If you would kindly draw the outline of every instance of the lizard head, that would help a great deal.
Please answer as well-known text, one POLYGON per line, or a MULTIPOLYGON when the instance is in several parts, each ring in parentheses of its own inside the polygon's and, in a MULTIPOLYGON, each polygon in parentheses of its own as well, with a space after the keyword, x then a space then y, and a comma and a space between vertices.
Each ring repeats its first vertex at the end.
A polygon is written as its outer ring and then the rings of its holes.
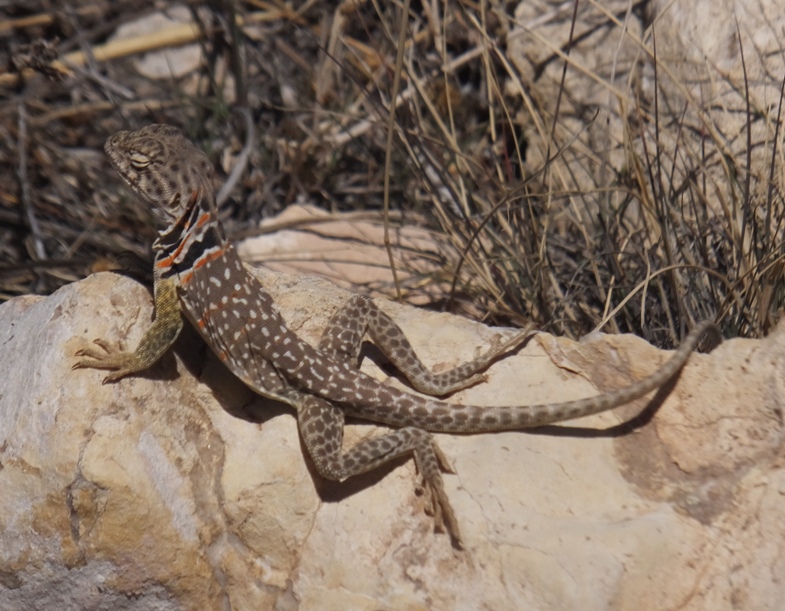
POLYGON ((196 199, 206 202, 214 197, 211 179, 213 170, 212 165, 206 155, 186 138, 177 128, 164 124, 153 124, 136 131, 121 131, 108 138, 104 148, 113 166, 132 189, 151 205, 155 214, 163 224, 169 225, 180 219, 193 205, 196 199))

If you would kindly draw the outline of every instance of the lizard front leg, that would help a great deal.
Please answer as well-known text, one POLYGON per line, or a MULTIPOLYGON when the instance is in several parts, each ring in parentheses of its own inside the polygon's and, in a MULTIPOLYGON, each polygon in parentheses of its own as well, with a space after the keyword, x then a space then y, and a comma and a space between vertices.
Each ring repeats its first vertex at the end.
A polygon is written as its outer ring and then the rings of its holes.
POLYGON ((111 352, 102 340, 93 340, 101 350, 91 346, 77 351, 76 356, 87 357, 79 359, 71 369, 88 368, 115 370, 104 378, 103 383, 115 381, 129 375, 146 369, 159 360, 174 342, 179 334, 183 325, 176 285, 173 279, 156 280, 154 288, 155 302, 155 320, 143 336, 139 345, 134 352, 111 352))
POLYGON ((486 380, 486 376, 477 372, 484 370, 498 357, 517 348, 533 335, 531 325, 520 331, 506 341, 496 341, 491 348, 471 361, 444 372, 435 373, 426 368, 417 355, 400 327, 367 296, 355 295, 331 318, 321 340, 320 349, 333 353, 357 365, 363 336, 367 331, 374 343, 406 378, 417 391, 433 396, 444 396, 486 380))

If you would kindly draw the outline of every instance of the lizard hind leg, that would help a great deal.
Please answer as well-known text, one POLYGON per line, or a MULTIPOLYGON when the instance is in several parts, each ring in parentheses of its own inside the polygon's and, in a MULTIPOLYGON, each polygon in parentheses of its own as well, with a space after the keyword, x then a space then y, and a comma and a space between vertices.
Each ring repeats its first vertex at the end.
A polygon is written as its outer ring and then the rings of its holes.
POLYGON ((406 378, 416 390, 432 396, 444 396, 486 380, 481 372, 502 355, 517 348, 533 335, 531 326, 520 331, 508 339, 495 341, 489 350, 469 362, 444 372, 434 373, 422 363, 400 327, 369 298, 361 295, 355 295, 332 317, 322 336, 319 348, 348 360, 356 366, 361 347, 363 336, 367 331, 374 343, 406 378))
MULTIPOLYGON (((300 434, 317 470, 326 479, 342 481, 352 476, 367 472, 401 456, 413 454, 417 468, 422 478, 427 513, 433 515, 436 528, 447 531, 456 547, 461 547, 459 528, 444 488, 441 470, 451 472, 450 465, 430 433, 415 427, 408 426, 360 442, 347 451, 343 451, 343 431, 345 416, 343 409, 315 396, 307 395, 302 397, 297 406, 300 434)), ((357 368, 363 337, 367 330, 376 344, 417 389, 433 394, 444 394, 473 383, 464 379, 488 364, 481 363, 455 384, 443 374, 434 374, 421 363, 400 328, 367 297, 356 295, 334 314, 320 338, 319 349, 357 368), (437 383, 428 384, 435 376, 437 383)), ((516 335, 515 342, 520 343, 521 339, 516 335)))
POLYGON ((447 531, 458 549, 462 547, 458 524, 444 489, 441 470, 450 471, 450 466, 430 433, 415 427, 405 427, 362 441, 343 453, 343 436, 344 414, 341 409, 318 397, 305 396, 298 407, 298 424, 305 445, 318 472, 327 479, 341 481, 358 474, 370 471, 401 456, 412 453, 422 479, 427 513, 433 515, 436 528, 447 531))

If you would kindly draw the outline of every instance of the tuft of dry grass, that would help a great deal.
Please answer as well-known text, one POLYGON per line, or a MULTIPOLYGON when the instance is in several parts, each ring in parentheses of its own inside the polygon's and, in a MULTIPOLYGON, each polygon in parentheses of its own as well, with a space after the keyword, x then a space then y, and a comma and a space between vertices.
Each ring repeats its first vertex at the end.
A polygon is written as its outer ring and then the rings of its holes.
MULTIPOLYGON (((742 102, 729 110, 745 120, 732 131, 657 50, 662 30, 627 11, 615 14, 595 3, 570 3, 568 11, 532 16, 502 0, 399 3, 351 0, 337 4, 315 0, 295 9, 281 2, 227 0, 221 4, 187 3, 192 20, 121 41, 109 39, 119 26, 154 12, 155 2, 72 3, 57 13, 46 13, 47 2, 11 2, 0 19, 7 69, 0 78, 0 300, 30 292, 45 293, 115 261, 125 250, 145 258, 154 235, 148 214, 119 186, 100 150, 107 134, 157 121, 178 124, 209 152, 226 179, 222 209, 230 234, 251 234, 259 221, 300 200, 335 211, 362 210, 394 211, 386 223, 404 224, 425 218, 437 244, 439 272, 390 284, 389 295, 406 299, 425 283, 444 289, 433 305, 499 324, 535 323, 540 329, 575 337, 596 328, 637 333, 662 346, 673 346, 696 321, 713 317, 729 335, 761 336, 776 322, 783 300, 782 100, 784 83, 776 83, 777 103, 762 105, 755 93, 761 82, 724 74, 726 89, 742 102), (199 66, 182 76, 159 79, 143 76, 134 63, 141 54, 188 44, 200 45, 199 66), (609 58, 592 64, 587 52, 604 44, 609 58), (549 30, 558 20, 565 35, 549 30)), ((764 63, 741 32, 737 41, 746 63, 764 63)))

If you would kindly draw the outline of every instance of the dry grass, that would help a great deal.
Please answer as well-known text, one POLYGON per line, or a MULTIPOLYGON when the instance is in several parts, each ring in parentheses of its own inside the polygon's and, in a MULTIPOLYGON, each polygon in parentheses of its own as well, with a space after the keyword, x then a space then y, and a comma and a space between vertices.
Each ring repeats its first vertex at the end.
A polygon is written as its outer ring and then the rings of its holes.
POLYGON ((716 318, 728 335, 761 336, 775 323, 783 300, 783 228, 781 90, 776 105, 755 108, 745 81, 729 83, 746 103, 734 110, 746 119, 742 130, 729 135, 658 57, 652 29, 625 37, 656 70, 648 75, 628 65, 624 84, 614 78, 615 66, 589 71, 574 57, 583 42, 606 29, 621 32, 631 15, 608 15, 589 2, 595 22, 570 12, 562 20, 572 33, 564 45, 540 42, 548 51, 529 74, 511 59, 510 34, 515 28, 533 38, 538 31, 512 19, 512 6, 498 2, 422 2, 405 14, 405 2, 346 1, 339 6, 316 0, 295 11, 278 2, 223 2, 220 12, 198 2, 189 4, 198 26, 175 26, 121 43, 106 40, 119 26, 154 10, 152 2, 73 3, 72 9, 49 15, 33 1, 7 5, 0 26, 10 66, 36 68, 38 73, 0 74, 0 298, 50 292, 127 250, 146 258, 154 234, 146 213, 118 185, 100 150, 105 136, 119 129, 160 121, 178 124, 207 150, 225 174, 240 168, 223 209, 230 233, 243 232, 294 201, 307 200, 333 210, 396 210, 396 223, 425 215, 443 254, 438 275, 389 289, 391 295, 409 295, 420 281, 444 284, 445 296, 434 305, 501 323, 534 321, 539 328, 575 337, 597 327, 639 334, 660 345, 672 346, 697 319, 716 318), (138 74, 131 62, 141 51, 179 45, 192 40, 203 46, 200 68, 178 79, 152 80, 138 74), (607 104, 583 103, 575 89, 588 81, 607 98, 607 104), (557 75, 553 91, 537 90, 545 71, 557 75), (651 95, 633 95, 635 80, 649 82, 651 95), (51 66, 47 53, 55 48, 63 62, 51 66), (615 117, 621 128, 603 130, 607 117, 615 117))

